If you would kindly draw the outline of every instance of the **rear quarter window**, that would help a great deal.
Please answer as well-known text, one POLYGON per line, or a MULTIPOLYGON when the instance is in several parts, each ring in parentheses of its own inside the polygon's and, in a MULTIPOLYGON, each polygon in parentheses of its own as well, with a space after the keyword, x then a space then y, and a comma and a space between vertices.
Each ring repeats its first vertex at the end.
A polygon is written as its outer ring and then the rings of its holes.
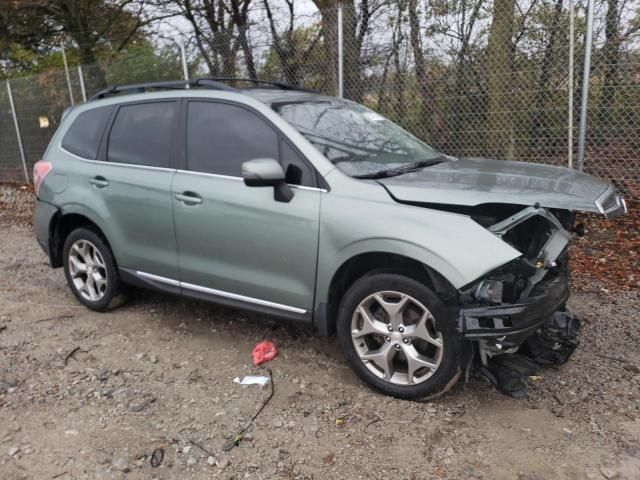
POLYGON ((62 147, 66 150, 81 157, 96 160, 100 142, 109 118, 113 110, 113 106, 96 108, 80 113, 73 122, 69 129, 66 133, 62 140, 62 147))

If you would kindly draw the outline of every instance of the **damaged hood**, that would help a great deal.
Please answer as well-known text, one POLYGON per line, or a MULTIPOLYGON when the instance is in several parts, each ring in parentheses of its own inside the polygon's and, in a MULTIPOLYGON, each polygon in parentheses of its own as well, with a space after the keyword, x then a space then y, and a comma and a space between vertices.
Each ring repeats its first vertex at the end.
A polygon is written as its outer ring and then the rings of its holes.
POLYGON ((596 200, 606 197, 610 193, 618 196, 609 184, 593 176, 569 168, 513 161, 470 158, 468 159, 454 159, 414 172, 379 180, 396 200, 406 202, 427 203, 472 206, 489 203, 505 203, 523 205, 533 205, 538 204, 542 207, 595 212, 600 212, 596 200))

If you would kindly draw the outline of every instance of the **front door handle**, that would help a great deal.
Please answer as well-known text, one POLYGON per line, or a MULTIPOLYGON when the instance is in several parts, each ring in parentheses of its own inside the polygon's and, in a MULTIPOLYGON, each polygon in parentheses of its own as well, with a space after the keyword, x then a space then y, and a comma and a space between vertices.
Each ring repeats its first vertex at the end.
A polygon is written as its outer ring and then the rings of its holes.
POLYGON ((94 187, 99 188, 104 188, 108 186, 109 182, 104 177, 100 176, 96 176, 92 178, 89 181, 94 187))
POLYGON ((202 203, 202 198, 198 194, 191 192, 184 192, 181 194, 175 194, 175 198, 185 204, 190 206, 197 205, 202 203))

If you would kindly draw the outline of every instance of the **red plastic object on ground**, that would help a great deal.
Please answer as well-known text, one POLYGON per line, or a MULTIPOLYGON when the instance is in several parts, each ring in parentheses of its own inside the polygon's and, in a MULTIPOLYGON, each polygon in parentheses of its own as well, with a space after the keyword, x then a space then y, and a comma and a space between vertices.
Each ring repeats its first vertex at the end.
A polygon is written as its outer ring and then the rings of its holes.
POLYGON ((262 341, 255 346, 252 353, 254 365, 257 366, 265 362, 267 362, 273 359, 277 356, 277 349, 274 343, 267 341, 262 341))

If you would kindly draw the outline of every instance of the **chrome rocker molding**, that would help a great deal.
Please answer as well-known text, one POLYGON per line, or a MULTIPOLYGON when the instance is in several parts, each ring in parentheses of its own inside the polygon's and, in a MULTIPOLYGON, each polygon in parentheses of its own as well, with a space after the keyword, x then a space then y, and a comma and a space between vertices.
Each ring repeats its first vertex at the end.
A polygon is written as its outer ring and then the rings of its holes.
POLYGON ((247 309, 295 320, 311 321, 310 313, 305 309, 277 303, 233 293, 192 284, 140 271, 120 267, 121 276, 125 282, 144 287, 149 287, 169 293, 187 296, 233 307, 247 309))

